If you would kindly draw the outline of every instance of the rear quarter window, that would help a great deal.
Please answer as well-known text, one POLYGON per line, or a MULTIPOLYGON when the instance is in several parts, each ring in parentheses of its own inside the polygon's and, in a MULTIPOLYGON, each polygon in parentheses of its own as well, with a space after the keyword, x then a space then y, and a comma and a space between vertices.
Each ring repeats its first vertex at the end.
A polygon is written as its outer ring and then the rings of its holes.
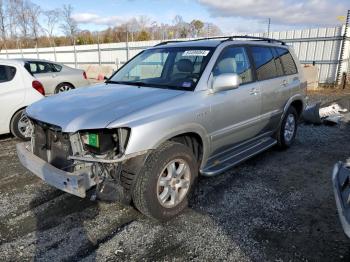
POLYGON ((51 64, 51 65, 55 72, 60 72, 61 71, 63 67, 61 65, 55 64, 51 64))
POLYGON ((0 83, 12 81, 11 80, 14 78, 16 74, 16 68, 12 66, 0 65, 0 83))

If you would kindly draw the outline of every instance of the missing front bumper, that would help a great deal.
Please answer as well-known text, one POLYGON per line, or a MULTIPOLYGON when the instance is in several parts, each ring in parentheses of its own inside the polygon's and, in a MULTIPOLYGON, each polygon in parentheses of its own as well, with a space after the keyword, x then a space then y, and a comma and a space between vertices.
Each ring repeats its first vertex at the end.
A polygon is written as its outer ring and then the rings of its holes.
POLYGON ((50 185, 68 193, 78 196, 83 198, 86 197, 86 191, 95 185, 96 183, 92 176, 93 176, 91 168, 86 168, 76 171, 72 173, 61 170, 51 165, 35 155, 30 151, 30 145, 29 141, 24 143, 21 143, 16 146, 19 159, 22 165, 30 171, 50 185))

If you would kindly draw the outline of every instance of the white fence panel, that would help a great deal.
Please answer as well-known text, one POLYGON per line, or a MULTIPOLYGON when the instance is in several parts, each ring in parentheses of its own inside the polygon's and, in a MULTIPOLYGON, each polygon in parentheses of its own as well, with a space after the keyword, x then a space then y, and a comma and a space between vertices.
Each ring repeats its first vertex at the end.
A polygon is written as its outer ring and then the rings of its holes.
MULTIPOLYGON (((331 27, 327 28, 317 28, 298 30, 292 30, 280 32, 273 32, 269 33, 269 37, 282 40, 291 45, 302 64, 314 64, 318 67, 320 83, 332 83, 336 81, 337 72, 340 59, 342 60, 342 72, 350 72, 349 63, 350 51, 350 42, 348 39, 345 46, 345 51, 342 58, 340 58, 340 53, 344 28, 340 27, 331 27)), ((67 46, 51 48, 4 50, 0 51, 0 58, 37 58, 60 62, 70 66, 95 65, 108 65, 116 69, 141 51, 160 42, 161 41, 142 41, 140 42, 116 43, 87 45, 67 46)), ((255 33, 250 35, 261 37, 267 36, 267 33, 255 33)))

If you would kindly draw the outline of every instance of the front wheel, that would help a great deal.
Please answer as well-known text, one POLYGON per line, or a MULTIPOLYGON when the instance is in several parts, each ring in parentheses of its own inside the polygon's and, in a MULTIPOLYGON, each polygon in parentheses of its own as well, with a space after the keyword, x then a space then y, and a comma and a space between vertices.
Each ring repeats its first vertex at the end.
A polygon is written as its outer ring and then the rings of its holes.
POLYGON ((282 120, 281 124, 277 133, 276 136, 278 143, 278 145, 282 148, 286 148, 290 147, 293 143, 295 139, 296 134, 298 125, 298 115, 294 107, 290 107, 287 111, 282 120))
POLYGON ((163 144, 156 150, 150 154, 143 169, 140 173, 136 180, 132 195, 134 204, 138 210, 147 216, 160 221, 166 221, 178 215, 188 205, 188 198, 192 187, 198 175, 197 162, 191 150, 186 146, 180 143, 168 141, 163 144))

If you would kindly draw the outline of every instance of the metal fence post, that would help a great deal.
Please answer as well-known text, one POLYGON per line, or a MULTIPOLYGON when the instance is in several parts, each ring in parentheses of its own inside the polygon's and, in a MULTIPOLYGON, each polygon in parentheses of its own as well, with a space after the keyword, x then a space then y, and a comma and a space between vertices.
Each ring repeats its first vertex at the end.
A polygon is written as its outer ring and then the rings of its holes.
POLYGON ((37 58, 39 59, 40 58, 39 55, 39 51, 37 45, 36 46, 36 50, 37 58))
POLYGON ((77 56, 76 45, 75 38, 74 36, 73 44, 74 56, 74 60, 75 68, 77 68, 77 56))
POLYGON ((128 28, 126 25, 126 57, 128 62, 129 58, 129 40, 128 37, 129 39, 128 32, 128 28))
POLYGON ((97 40, 98 54, 98 63, 100 67, 101 65, 101 56, 100 41, 99 34, 97 31, 97 40))
POLYGON ((57 57, 56 50, 55 46, 53 46, 54 56, 55 62, 57 62, 57 57))

